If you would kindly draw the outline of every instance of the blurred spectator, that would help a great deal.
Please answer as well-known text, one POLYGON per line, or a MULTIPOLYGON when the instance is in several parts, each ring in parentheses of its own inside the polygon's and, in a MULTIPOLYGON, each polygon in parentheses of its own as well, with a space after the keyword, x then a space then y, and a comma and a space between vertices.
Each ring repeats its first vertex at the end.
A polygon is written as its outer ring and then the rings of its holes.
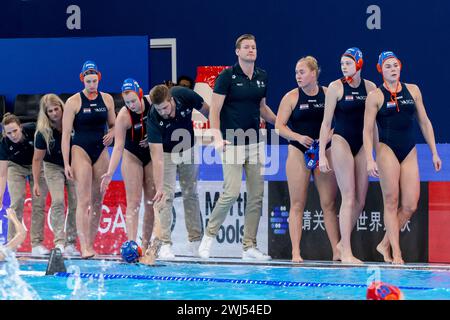
POLYGON ((191 77, 184 75, 180 75, 177 80, 177 84, 175 85, 186 87, 191 89, 192 91, 194 88, 194 81, 191 77))

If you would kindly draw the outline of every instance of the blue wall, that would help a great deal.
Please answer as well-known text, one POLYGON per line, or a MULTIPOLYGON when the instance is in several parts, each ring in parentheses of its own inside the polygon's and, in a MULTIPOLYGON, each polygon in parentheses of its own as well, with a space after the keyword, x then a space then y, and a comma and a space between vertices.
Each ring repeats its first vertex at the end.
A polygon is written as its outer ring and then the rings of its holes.
POLYGON ((83 63, 87 60, 94 60, 103 76, 99 87, 100 91, 113 92, 120 92, 123 80, 129 77, 135 77, 144 89, 148 88, 148 36, 128 37, 121 37, 64 38, 4 39, 0 39, 0 69, 3 75, 0 81, 0 94, 6 95, 8 104, 12 105, 16 95, 20 93, 24 94, 45 93, 51 92, 58 93, 72 93, 82 90, 82 85, 79 76, 83 63), (124 61, 134 61, 125 65, 124 61), (117 50, 123 47, 127 50, 117 50))
MULTIPOLYGON (((322 68, 321 83, 325 85, 340 76, 339 57, 346 48, 356 45, 363 50, 365 62, 363 76, 380 84, 382 79, 376 72, 375 66, 379 52, 388 49, 395 51, 403 63, 402 81, 416 83, 421 88, 429 116, 434 126, 438 142, 450 142, 450 130, 446 129, 450 112, 444 95, 450 76, 450 64, 445 62, 450 53, 448 37, 450 30, 450 2, 435 0, 420 3, 407 1, 338 1, 332 0, 310 1, 274 0, 184 1, 160 1, 130 0, 125 3, 121 1, 89 1, 35 0, 17 1, 2 3, 4 10, 0 10, 0 37, 94 36, 107 35, 149 35, 153 38, 177 38, 178 54, 178 74, 188 74, 195 76, 197 65, 229 65, 235 62, 234 41, 242 33, 256 34, 258 46, 258 65, 267 70, 270 78, 268 102, 275 111, 283 94, 295 86, 293 69, 298 58, 308 54, 316 56, 322 68), (72 4, 78 4, 81 10, 81 30, 68 30, 66 26, 67 7, 72 4), (369 30, 365 24, 370 15, 366 12, 369 5, 378 5, 381 10, 381 30, 369 30)), ((152 64, 157 69, 159 64, 152 64)))

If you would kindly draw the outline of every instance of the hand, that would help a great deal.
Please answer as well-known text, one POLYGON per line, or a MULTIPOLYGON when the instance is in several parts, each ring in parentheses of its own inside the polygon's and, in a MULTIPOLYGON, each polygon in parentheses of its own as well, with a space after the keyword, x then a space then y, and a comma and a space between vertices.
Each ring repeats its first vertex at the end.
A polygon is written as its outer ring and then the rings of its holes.
POLYGON ((33 187, 33 193, 35 197, 40 197, 40 188, 38 183, 35 183, 33 187))
POLYGON ((373 159, 367 162, 367 171, 369 176, 377 178, 379 177, 379 173, 378 168, 376 163, 373 159))
POLYGON ((326 173, 332 171, 332 170, 329 165, 328 160, 326 156, 320 156, 319 159, 319 167, 320 171, 326 173))
POLYGON ((432 159, 434 167, 436 172, 440 171, 442 167, 442 162, 438 154, 434 154, 432 159))
POLYGON ((143 139, 145 140, 141 140, 139 143, 139 146, 144 148, 148 148, 149 146, 148 141, 147 139, 143 139))
POLYGON ((152 200, 153 201, 153 205, 155 208, 155 209, 159 210, 162 204, 165 200, 165 193, 161 190, 157 190, 155 195, 152 200))
POLYGON ((304 135, 299 135, 299 137, 297 139, 298 142, 307 148, 308 148, 313 144, 314 140, 308 136, 304 135))
POLYGON ((214 148, 218 151, 223 151, 223 153, 226 149, 226 145, 231 145, 231 142, 227 141, 229 140, 220 139, 216 139, 218 140, 214 140, 214 148))
POLYGON ((14 209, 10 208, 7 208, 6 211, 6 218, 11 221, 18 220, 15 212, 14 209))
POLYGON ((103 195, 106 191, 112 179, 112 174, 107 172, 108 173, 103 174, 101 178, 102 178, 101 184, 100 186, 100 190, 103 195))
POLYGON ((71 166, 68 165, 64 167, 65 173, 66 178, 69 180, 73 181, 74 179, 73 171, 72 170, 71 166))
POLYGON ((114 132, 113 130, 109 130, 107 134, 103 136, 103 142, 104 146, 109 146, 113 142, 114 136, 114 132))

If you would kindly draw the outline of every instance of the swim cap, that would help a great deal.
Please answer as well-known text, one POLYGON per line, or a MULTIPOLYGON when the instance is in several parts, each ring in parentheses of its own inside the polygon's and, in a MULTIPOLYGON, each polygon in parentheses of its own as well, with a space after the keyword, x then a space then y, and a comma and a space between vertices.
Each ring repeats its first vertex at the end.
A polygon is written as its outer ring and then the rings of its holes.
POLYGON ((367 300, 403 300, 403 294, 401 290, 397 287, 380 281, 375 281, 368 287, 366 296, 367 300))
POLYGON ((80 79, 83 83, 84 79, 85 73, 91 70, 95 72, 98 76, 98 80, 102 79, 101 78, 101 72, 99 71, 97 66, 95 62, 90 60, 88 60, 83 64, 82 69, 80 75, 80 79))
POLYGON ((400 61, 395 54, 391 51, 383 51, 379 56, 377 67, 378 72, 382 73, 382 68, 383 64, 387 59, 394 58, 399 62, 400 66, 401 69, 401 65, 402 66, 400 61))
POLYGON ((359 48, 355 47, 353 47, 348 49, 347 49, 342 56, 346 56, 351 58, 355 61, 356 65, 356 71, 358 71, 362 69, 363 63, 363 56, 362 52, 359 48))
POLYGON ((95 62, 90 60, 87 60, 83 65, 81 73, 84 74, 89 70, 92 70, 98 73, 98 68, 95 62))
POLYGON ((304 156, 305 160, 305 164, 308 169, 313 170, 318 166, 319 160, 319 142, 315 140, 308 150, 305 151, 304 156))
POLYGON ((135 241, 131 240, 128 240, 122 244, 120 251, 122 256, 123 260, 129 263, 136 263, 142 255, 142 250, 135 241))
POLYGON ((122 93, 124 93, 128 91, 132 91, 136 93, 138 95, 139 99, 141 99, 143 95, 142 89, 140 87, 137 81, 131 78, 128 78, 124 80, 121 90, 122 93))

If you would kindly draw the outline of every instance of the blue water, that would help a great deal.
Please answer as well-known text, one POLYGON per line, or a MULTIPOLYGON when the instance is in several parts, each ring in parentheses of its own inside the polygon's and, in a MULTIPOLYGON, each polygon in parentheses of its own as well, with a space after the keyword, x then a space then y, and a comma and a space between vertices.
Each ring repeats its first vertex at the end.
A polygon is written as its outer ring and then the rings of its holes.
MULTIPOLYGON (((110 261, 94 261, 66 260, 66 267, 70 273, 122 274, 147 276, 147 280, 124 279, 96 279, 50 276, 21 275, 21 279, 42 299, 49 300, 85 299, 94 300, 124 299, 129 300, 214 300, 218 299, 227 300, 327 300, 331 299, 350 300, 365 299, 367 280, 374 280, 378 273, 382 281, 402 287, 406 299, 435 300, 450 299, 450 271, 409 270, 389 268, 376 269, 370 268, 318 268, 245 265, 224 265, 166 262, 158 262, 156 266, 131 265, 110 261), (312 284, 312 286, 284 286, 268 285, 266 281, 282 281, 295 283, 304 282, 312 284), (218 279, 251 280, 266 280, 265 284, 234 283, 218 282, 218 279), (209 279, 209 281, 176 281, 172 277, 193 277, 209 279), (148 280, 150 276, 169 277, 168 280, 148 280), (322 283, 328 283, 328 286, 321 287, 322 283), (350 285, 350 287, 341 287, 340 285, 350 285)), ((41 262, 20 261, 20 271, 45 271, 47 263, 41 262)), ((8 280, 4 274, 0 276, 0 284, 8 280)))

